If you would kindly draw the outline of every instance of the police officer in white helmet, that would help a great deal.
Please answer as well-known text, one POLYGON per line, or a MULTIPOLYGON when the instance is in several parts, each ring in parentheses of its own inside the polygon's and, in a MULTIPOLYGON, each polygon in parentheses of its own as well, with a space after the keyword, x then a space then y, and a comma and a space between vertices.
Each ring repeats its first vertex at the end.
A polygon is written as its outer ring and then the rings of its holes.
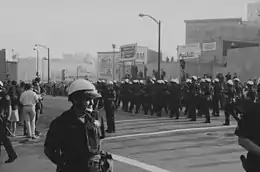
POLYGON ((100 139, 104 138, 105 136, 104 126, 102 118, 94 111, 92 109, 93 99, 101 97, 98 93, 94 85, 89 81, 83 79, 79 79, 72 82, 68 90, 68 100, 72 103, 72 107, 54 120, 51 124, 48 132, 46 138, 44 146, 44 151, 47 157, 56 165, 59 172, 67 172, 71 171, 84 172, 91 172, 91 169, 96 165, 93 160, 93 157, 100 157, 100 139))

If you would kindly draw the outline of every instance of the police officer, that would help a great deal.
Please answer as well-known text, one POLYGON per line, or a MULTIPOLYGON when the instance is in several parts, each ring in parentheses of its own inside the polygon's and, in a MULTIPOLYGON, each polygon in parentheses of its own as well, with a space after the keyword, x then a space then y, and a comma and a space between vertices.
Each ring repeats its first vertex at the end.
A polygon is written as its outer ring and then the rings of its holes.
POLYGON ((203 91, 204 99, 203 97, 204 106, 202 106, 203 110, 204 113, 206 118, 205 123, 209 123, 211 122, 210 119, 210 113, 209 111, 210 107, 210 103, 212 99, 212 92, 213 90, 210 84, 211 84, 211 80, 210 78, 206 78, 205 81, 206 81, 205 86, 203 89, 203 91))
POLYGON ((179 84, 179 80, 177 79, 172 79, 171 82, 172 86, 171 84, 170 92, 171 96, 170 94, 170 99, 169 104, 170 102, 170 107, 171 111, 170 112, 170 117, 172 118, 175 114, 175 119, 179 119, 180 111, 179 111, 181 104, 181 86, 179 84))
POLYGON ((44 152, 49 159, 57 166, 57 171, 62 172, 89 172, 92 167, 93 162, 89 160, 91 160, 93 156, 97 155, 100 151, 100 139, 104 138, 105 136, 103 120, 92 108, 93 103, 93 99, 100 97, 94 85, 89 81, 83 79, 79 79, 72 82, 68 90, 68 100, 72 102, 72 106, 69 110, 64 112, 61 116, 57 117, 51 124, 48 132, 46 138, 44 146, 44 152))
POLYGON ((260 139, 258 131, 260 130, 260 118, 259 114, 260 110, 260 104, 259 102, 253 103, 255 102, 251 102, 249 105, 247 102, 247 106, 243 108, 245 108, 244 113, 241 119, 238 123, 238 127, 236 129, 235 133, 238 137, 238 142, 240 146, 241 146, 248 151, 247 156, 241 155, 240 159, 241 159, 243 167, 244 168, 246 172, 256 172, 260 171, 260 164, 259 166, 260 158, 260 139))
POLYGON ((189 107, 188 112, 191 119, 191 121, 196 121, 196 103, 195 105, 197 98, 197 86, 195 80, 196 82, 196 78, 194 77, 193 76, 193 80, 188 80, 187 83, 189 83, 188 88, 188 100, 189 98, 188 103, 189 101, 188 109, 189 107))
POLYGON ((115 118, 114 114, 115 106, 115 100, 116 95, 115 91, 113 87, 113 83, 112 81, 108 81, 106 89, 105 88, 103 97, 104 101, 104 107, 106 115, 107 127, 107 132, 110 133, 114 133, 115 131, 115 118))
POLYGON ((223 125, 230 125, 230 115, 231 115, 237 120, 239 120, 236 116, 234 112, 234 106, 233 106, 236 100, 236 93, 233 87, 234 85, 232 80, 228 80, 226 84, 226 88, 227 87, 223 92, 226 102, 224 106, 225 119, 225 123, 224 121, 223 125))
POLYGON ((256 100, 257 93, 256 92, 254 89, 254 85, 253 81, 248 81, 246 84, 246 86, 243 91, 243 98, 248 101, 253 102, 257 101, 256 100))
POLYGON ((219 105, 221 98, 221 89, 220 80, 217 78, 214 79, 213 89, 213 93, 212 97, 213 99, 213 111, 212 115, 215 116, 219 116, 219 105))
MULTIPOLYGON (((9 159, 4 162, 6 163, 10 163, 14 161, 17 157, 17 155, 12 146, 11 142, 7 136, 7 126, 5 122, 6 118, 6 113, 9 117, 11 114, 11 103, 10 98, 7 94, 3 87, 3 82, 0 81, 0 147, 2 144, 5 148, 8 155, 9 159)), ((0 154, 1 152, 1 146, 0 148, 0 154)))

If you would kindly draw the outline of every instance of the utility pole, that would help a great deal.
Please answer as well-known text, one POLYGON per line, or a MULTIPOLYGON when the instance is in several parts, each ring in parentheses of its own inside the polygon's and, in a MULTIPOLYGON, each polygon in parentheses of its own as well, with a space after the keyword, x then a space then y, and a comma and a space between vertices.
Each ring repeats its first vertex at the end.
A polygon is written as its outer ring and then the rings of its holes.
POLYGON ((114 44, 112 44, 113 51, 113 55, 112 59, 113 57, 112 62, 112 80, 115 80, 115 51, 116 45, 114 44))
POLYGON ((47 78, 49 84, 50 82, 50 50, 48 47, 47 51, 48 51, 47 57, 48 65, 48 80, 47 78))

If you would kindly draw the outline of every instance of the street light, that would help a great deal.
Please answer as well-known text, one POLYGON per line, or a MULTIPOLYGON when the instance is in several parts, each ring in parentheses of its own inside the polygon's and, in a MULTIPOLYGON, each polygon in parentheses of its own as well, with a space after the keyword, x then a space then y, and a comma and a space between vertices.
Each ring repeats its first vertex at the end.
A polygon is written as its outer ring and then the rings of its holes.
POLYGON ((114 44, 112 44, 113 52, 112 66, 112 80, 115 80, 115 51, 116 45, 114 44))
POLYGON ((159 81, 160 77, 160 70, 161 54, 160 50, 161 48, 160 49, 161 40, 160 42, 161 36, 161 22, 160 20, 156 20, 155 18, 151 16, 146 14, 141 13, 140 12, 139 17, 148 17, 154 21, 158 26, 158 71, 157 76, 158 74, 157 78, 159 81))
POLYGON ((35 44, 35 47, 41 47, 45 49, 47 49, 48 53, 47 55, 48 67, 48 83, 50 83, 50 49, 47 47, 43 45, 39 44, 35 44))
POLYGON ((45 70, 44 67, 45 69, 44 65, 44 61, 47 61, 49 59, 47 57, 43 57, 42 60, 42 80, 44 80, 44 72, 45 70))
POLYGON ((36 51, 37 54, 36 59, 36 77, 40 76, 39 75, 39 51, 37 46, 35 45, 33 49, 35 51, 36 51))

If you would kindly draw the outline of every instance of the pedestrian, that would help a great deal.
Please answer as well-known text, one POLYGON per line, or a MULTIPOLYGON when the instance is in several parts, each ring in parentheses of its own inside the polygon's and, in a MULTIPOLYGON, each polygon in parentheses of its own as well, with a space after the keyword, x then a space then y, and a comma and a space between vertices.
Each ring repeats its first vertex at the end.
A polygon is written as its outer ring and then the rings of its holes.
POLYGON ((6 114, 9 116, 11 115, 11 103, 9 95, 6 92, 3 87, 3 84, 0 80, 0 155, 1 153, 1 145, 3 145, 7 153, 9 158, 4 162, 7 163, 12 163, 16 158, 17 160, 17 155, 12 145, 10 140, 7 136, 7 133, 8 131, 5 118, 6 114))
POLYGON ((11 114, 8 119, 11 123, 11 129, 10 127, 12 134, 12 136, 16 136, 16 125, 18 121, 19 123, 19 115, 18 111, 19 105, 19 94, 17 86, 17 82, 16 81, 12 81, 11 84, 12 85, 9 89, 8 94, 10 97, 12 110, 11 114))
POLYGON ((20 98, 20 101, 22 105, 22 110, 23 116, 25 123, 27 131, 27 138, 28 136, 29 140, 34 140, 39 138, 35 135, 35 123, 36 115, 35 108, 36 104, 38 101, 38 96, 33 90, 33 88, 31 84, 29 82, 26 86, 26 91, 23 92, 20 98))

